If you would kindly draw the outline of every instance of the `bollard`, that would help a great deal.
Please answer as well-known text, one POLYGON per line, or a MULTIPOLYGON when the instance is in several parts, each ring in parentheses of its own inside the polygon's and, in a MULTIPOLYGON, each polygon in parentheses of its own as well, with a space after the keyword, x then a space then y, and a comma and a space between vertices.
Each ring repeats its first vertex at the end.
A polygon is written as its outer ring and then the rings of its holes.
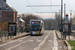
POLYGON ((6 41, 7 39, 7 32, 6 34, 6 41))
POLYGON ((5 39, 5 34, 3 34, 3 42, 5 39))
POLYGON ((11 31, 10 36, 11 39, 13 35, 13 34, 11 31))
POLYGON ((0 35, 0 41, 1 39, 1 33, 0 35))
POLYGON ((3 41, 3 37, 2 39, 3 35, 2 33, 1 36, 1 41, 3 41))
POLYGON ((9 39, 9 32, 7 35, 7 39, 9 39))
POLYGON ((10 31, 8 34, 10 40, 11 36, 10 31))
POLYGON ((11 31, 11 39, 13 35, 11 31))
POLYGON ((10 39, 11 37, 11 31, 10 33, 10 39))
POLYGON ((6 41, 6 32, 4 32, 5 39, 6 41))
POLYGON ((6 33, 5 35, 5 41, 6 39, 6 33))

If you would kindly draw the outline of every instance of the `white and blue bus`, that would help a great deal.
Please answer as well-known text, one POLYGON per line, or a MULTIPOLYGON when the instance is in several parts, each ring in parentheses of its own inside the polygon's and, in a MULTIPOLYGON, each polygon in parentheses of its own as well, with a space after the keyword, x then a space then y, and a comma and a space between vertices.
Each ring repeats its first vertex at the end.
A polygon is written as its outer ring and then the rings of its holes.
POLYGON ((31 30, 30 35, 43 35, 44 33, 44 22, 41 20, 31 20, 30 23, 30 28, 31 30))

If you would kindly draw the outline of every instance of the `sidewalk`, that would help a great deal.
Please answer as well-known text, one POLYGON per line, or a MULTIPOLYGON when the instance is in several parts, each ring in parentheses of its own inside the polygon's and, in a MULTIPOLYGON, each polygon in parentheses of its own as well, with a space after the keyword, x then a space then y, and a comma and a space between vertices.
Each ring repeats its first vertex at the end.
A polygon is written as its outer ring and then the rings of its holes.
MULTIPOLYGON (((57 30, 57 34, 60 39, 61 39, 61 32, 58 32, 57 30)), ((70 36, 70 40, 75 40, 75 37, 71 35, 70 36)), ((66 40, 68 40, 68 34, 66 37, 66 40)))
POLYGON ((16 36, 10 36, 12 37, 8 36, 7 38, 7 35, 2 37, 2 39, 0 36, 0 41, 5 42, 5 41, 9 41, 9 40, 21 37, 26 35, 30 33, 23 32, 25 33, 19 33, 18 35, 18 32, 16 36))
MULTIPOLYGON (((67 35, 66 40, 64 40, 65 38, 62 39, 66 47, 67 50, 72 50, 71 45, 67 42, 68 38, 68 37, 67 35)), ((61 40, 61 32, 59 32, 57 31, 58 38, 60 38, 61 40)), ((75 40, 75 37, 71 36, 70 35, 70 40, 75 40)))

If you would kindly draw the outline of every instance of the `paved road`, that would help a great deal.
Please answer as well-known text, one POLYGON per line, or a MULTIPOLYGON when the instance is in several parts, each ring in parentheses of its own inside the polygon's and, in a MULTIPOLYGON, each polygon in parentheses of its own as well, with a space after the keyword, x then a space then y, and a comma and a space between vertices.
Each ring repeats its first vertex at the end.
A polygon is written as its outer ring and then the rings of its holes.
POLYGON ((19 39, 13 40, 9 42, 0 45, 0 50, 36 50, 38 48, 39 45, 40 47, 39 50, 65 50, 64 47, 65 46, 64 43, 62 42, 62 40, 59 40, 56 35, 54 30, 53 31, 47 30, 45 31, 44 35, 41 36, 30 36, 30 35, 23 37, 19 39), (46 39, 47 39, 47 40, 46 39), (45 41, 46 40, 46 41, 45 41), (45 43, 44 42, 45 42, 45 43))
POLYGON ((65 47, 66 47, 64 43, 63 44, 63 40, 59 40, 56 35, 55 32, 56 31, 52 31, 50 35, 43 46, 42 46, 40 50, 66 50, 65 47))

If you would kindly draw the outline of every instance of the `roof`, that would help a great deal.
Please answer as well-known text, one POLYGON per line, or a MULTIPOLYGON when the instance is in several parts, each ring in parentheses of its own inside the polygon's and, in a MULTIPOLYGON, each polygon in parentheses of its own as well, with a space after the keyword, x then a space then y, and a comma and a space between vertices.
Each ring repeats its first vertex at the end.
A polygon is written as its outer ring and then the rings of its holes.
POLYGON ((33 19, 31 21, 30 19, 30 23, 32 21, 41 21, 41 23, 44 23, 42 20, 38 19, 37 20, 33 19))
POLYGON ((14 11, 16 11, 16 9, 15 9, 10 5, 6 2, 7 5, 14 11))
POLYGON ((17 13, 16 9, 15 9, 10 5, 6 2, 4 1, 6 0, 0 0, 0 5, 1 11, 16 11, 17 13))

